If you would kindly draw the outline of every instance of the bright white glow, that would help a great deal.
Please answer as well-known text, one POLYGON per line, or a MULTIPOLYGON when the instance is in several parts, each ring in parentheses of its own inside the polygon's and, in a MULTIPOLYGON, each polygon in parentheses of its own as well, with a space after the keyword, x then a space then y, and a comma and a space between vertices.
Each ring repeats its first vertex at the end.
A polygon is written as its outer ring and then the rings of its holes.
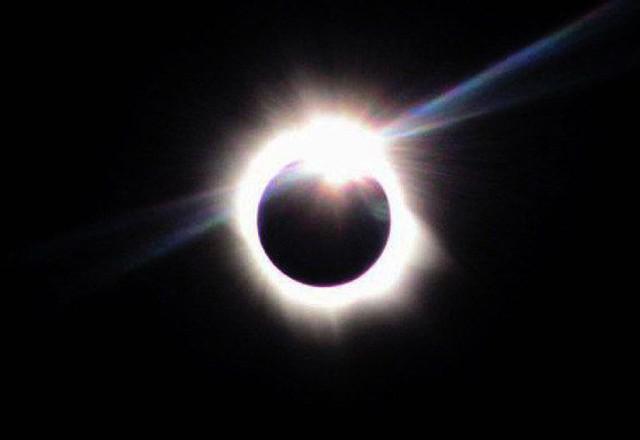
POLYGON ((284 132, 269 141, 257 154, 242 177, 236 194, 235 219, 239 230, 246 243, 256 274, 267 283, 271 291, 289 304, 335 309, 349 306, 361 301, 377 300, 389 297, 400 290, 420 236, 420 229, 413 215, 406 205, 401 188, 386 154, 386 146, 383 138, 376 133, 353 121, 338 117, 317 117, 307 124, 284 132), (257 224, 259 202, 267 185, 274 176, 292 162, 300 162, 311 171, 322 173, 328 181, 338 185, 348 180, 369 175, 378 181, 386 193, 391 215, 390 232, 386 247, 378 259, 370 269, 358 278, 347 283, 329 287, 319 287, 303 284, 287 276, 274 265, 266 254, 260 242, 257 224))

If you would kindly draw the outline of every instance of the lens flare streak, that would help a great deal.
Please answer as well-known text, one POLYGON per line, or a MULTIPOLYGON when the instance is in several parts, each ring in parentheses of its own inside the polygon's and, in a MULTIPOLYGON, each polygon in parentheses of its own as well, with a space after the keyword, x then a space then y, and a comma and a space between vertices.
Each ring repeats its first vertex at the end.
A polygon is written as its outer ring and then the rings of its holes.
POLYGON ((614 1, 603 5, 563 28, 539 40, 486 69, 478 74, 441 94, 437 97, 415 107, 390 123, 384 130, 384 134, 389 137, 404 137, 423 134, 459 122, 485 114, 490 111, 505 107, 525 97, 509 98, 500 101, 493 96, 488 96, 492 88, 523 71, 562 53, 587 37, 607 23, 613 14, 620 14, 625 1, 614 1))
POLYGON ((58 270, 57 278, 70 291, 82 290, 98 288, 115 280, 127 273, 140 268, 154 260, 172 252, 219 226, 226 224, 230 217, 230 211, 225 203, 227 188, 221 188, 216 190, 199 193, 170 202, 140 210, 98 223, 75 232, 26 249, 22 257, 31 264, 55 264, 58 270))

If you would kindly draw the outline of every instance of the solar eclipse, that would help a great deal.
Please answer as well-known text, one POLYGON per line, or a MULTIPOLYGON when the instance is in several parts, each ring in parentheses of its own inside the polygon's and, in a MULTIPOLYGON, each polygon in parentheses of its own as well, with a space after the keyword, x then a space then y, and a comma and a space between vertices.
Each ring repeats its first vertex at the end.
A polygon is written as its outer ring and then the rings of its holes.
POLYGON ((131 401, 133 414, 192 402, 207 413, 229 412, 250 420, 253 411, 339 412, 373 414, 396 408, 444 408, 460 419, 460 407, 476 410, 504 401, 520 415, 548 406, 550 396, 582 386, 585 360, 598 357, 597 335, 607 328, 603 306, 617 306, 614 280, 625 274, 615 250, 625 205, 630 147, 637 136, 636 114, 625 110, 640 98, 637 2, 580 2, 514 3, 418 2, 411 5, 253 2, 182 18, 174 6, 164 18, 160 11, 109 8, 79 18, 58 7, 55 14, 26 13, 30 26, 11 40, 17 103, 10 110, 19 141, 7 144, 5 159, 9 180, 5 262, 7 307, 19 318, 9 334, 19 371, 16 402, 39 400, 48 420, 67 420, 74 401, 94 415, 131 401))
POLYGON ((421 234, 419 225, 408 205, 388 153, 389 145, 383 136, 361 123, 343 116, 321 115, 310 118, 307 122, 284 131, 265 143, 240 179, 235 199, 235 218, 237 227, 244 240, 255 274, 267 282, 270 292, 288 303, 331 309, 342 308, 358 302, 384 299, 406 279, 410 261, 421 234))

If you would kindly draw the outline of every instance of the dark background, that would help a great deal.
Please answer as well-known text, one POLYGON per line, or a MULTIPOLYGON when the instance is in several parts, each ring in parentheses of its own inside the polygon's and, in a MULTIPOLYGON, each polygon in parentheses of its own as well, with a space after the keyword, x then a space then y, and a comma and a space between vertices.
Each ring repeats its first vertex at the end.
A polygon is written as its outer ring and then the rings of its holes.
MULTIPOLYGON (((17 383, 24 406, 50 411, 87 411, 103 406, 141 410, 200 402, 233 410, 297 408, 333 412, 437 405, 457 412, 462 406, 490 408, 497 402, 513 411, 528 407, 562 408, 566 400, 591 393, 594 385, 585 365, 594 366, 604 345, 593 305, 605 299, 612 286, 604 272, 612 254, 607 250, 610 212, 620 213, 607 187, 631 146, 636 116, 626 108, 639 97, 635 72, 628 67, 602 68, 613 46, 626 58, 637 45, 628 23, 611 29, 589 41, 580 55, 568 55, 549 72, 568 71, 582 83, 409 142, 415 154, 412 192, 424 201, 422 216, 432 226, 450 257, 450 266, 420 283, 415 305, 405 314, 352 319, 338 339, 321 337, 286 320, 247 279, 249 269, 239 266, 230 226, 217 227, 169 253, 122 272, 109 270, 151 237, 161 236, 179 221, 165 214, 106 233, 101 229, 131 212, 228 183, 229 173, 249 148, 238 141, 264 129, 278 112, 290 113, 306 83, 330 101, 353 95, 372 105, 376 118, 389 117, 444 90, 592 9, 598 2, 523 1, 507 5, 491 2, 352 3, 329 2, 316 6, 282 2, 211 7, 205 10, 68 8, 17 14, 15 38, 17 81, 10 84, 21 97, 13 112, 27 120, 17 127, 20 141, 5 167, 19 172, 11 187, 10 272, 17 278, 6 294, 27 300, 27 314, 11 331, 19 346, 17 383)), ((543 71, 537 78, 553 83, 556 77, 543 71)))

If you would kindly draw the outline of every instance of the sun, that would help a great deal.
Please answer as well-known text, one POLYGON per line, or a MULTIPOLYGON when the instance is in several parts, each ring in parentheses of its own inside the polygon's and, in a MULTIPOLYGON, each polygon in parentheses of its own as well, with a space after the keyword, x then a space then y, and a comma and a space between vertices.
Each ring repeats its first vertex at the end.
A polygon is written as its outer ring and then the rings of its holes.
POLYGON ((321 115, 312 118, 305 123, 286 129, 267 141, 257 152, 240 177, 235 196, 234 218, 236 226, 243 240, 253 274, 264 283, 275 299, 286 304, 329 310, 343 309, 358 303, 389 299, 405 285, 408 270, 420 241, 420 228, 417 220, 408 206, 388 153, 389 146, 382 135, 355 120, 340 116, 321 115), (260 242, 257 221, 259 204, 264 191, 271 179, 291 163, 300 163, 303 168, 320 175, 338 190, 343 183, 362 177, 371 177, 377 180, 387 195, 391 219, 389 235, 386 246, 375 264, 359 277, 346 283, 328 287, 311 286, 292 279, 277 268, 268 257, 260 242))

